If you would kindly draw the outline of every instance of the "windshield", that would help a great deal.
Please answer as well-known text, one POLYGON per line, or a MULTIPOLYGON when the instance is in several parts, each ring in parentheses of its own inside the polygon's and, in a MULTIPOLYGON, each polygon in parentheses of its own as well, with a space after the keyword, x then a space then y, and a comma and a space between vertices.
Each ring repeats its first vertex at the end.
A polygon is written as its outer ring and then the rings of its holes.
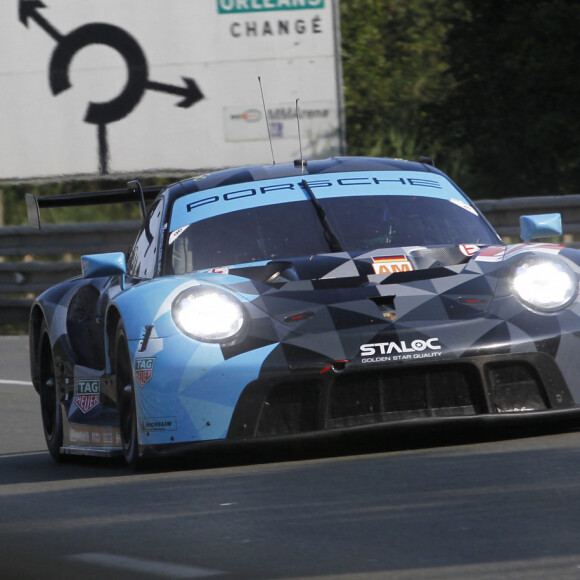
MULTIPOLYGON (((312 200, 304 200, 253 207, 205 218, 173 231, 170 237, 166 264, 176 274, 225 266, 313 255, 333 252, 312 200)), ((390 247, 475 244, 487 245, 498 243, 498 239, 486 223, 468 203, 456 193, 452 199, 419 195, 357 195, 317 198, 343 251, 354 253, 390 247)))

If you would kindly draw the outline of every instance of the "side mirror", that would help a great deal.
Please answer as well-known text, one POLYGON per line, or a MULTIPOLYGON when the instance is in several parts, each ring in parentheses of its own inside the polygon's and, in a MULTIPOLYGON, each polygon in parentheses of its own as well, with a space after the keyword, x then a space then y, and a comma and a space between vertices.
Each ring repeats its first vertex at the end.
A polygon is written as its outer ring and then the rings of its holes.
POLYGON ((126 274, 127 270, 125 254, 121 252, 110 253, 87 255, 81 256, 81 260, 82 274, 84 278, 93 278, 105 276, 122 275, 126 274))
POLYGON ((520 216, 520 237, 526 243, 533 239, 562 235, 562 229, 561 214, 557 213, 552 214, 530 215, 520 216))

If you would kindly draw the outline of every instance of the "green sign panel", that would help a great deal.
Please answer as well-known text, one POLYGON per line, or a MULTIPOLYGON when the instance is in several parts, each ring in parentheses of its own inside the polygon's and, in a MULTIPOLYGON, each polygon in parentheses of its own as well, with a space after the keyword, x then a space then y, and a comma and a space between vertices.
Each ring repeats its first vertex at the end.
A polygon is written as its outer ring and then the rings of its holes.
POLYGON ((288 10, 319 9, 323 9, 325 0, 217 0, 219 14, 229 14, 259 12, 266 12, 288 10))

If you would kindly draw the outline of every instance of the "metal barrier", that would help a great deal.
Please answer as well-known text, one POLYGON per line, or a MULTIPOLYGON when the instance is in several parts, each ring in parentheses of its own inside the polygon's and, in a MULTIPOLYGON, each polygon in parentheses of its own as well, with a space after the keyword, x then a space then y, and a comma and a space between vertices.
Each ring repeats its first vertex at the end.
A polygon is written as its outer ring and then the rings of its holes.
POLYGON ((81 273, 79 257, 84 254, 119 251, 125 251, 131 247, 140 225, 140 221, 118 221, 120 222, 71 224, 61 225, 46 225, 40 230, 25 226, 6 227, 0 228, 0 333, 7 330, 13 325, 20 327, 27 321, 29 312, 34 296, 58 282, 77 276, 81 273))
POLYGON ((524 215, 551 213, 558 213, 562 214, 563 229, 566 242, 573 242, 580 238, 580 195, 568 195, 564 196, 548 196, 477 201, 476 204, 502 237, 519 240, 519 216, 524 215))
MULTIPOLYGON (((79 255, 86 254, 127 250, 132 244, 140 225, 139 221, 125 221, 121 222, 46 225, 39 231, 27 226, 7 227, 0 228, 0 332, 11 324, 21 325, 26 322, 33 297, 47 288, 61 281, 80 274, 79 255)), ((527 214, 558 213, 562 215, 565 244, 580 245, 580 195, 521 198, 479 201, 475 203, 505 240, 519 241, 519 216, 527 214)))

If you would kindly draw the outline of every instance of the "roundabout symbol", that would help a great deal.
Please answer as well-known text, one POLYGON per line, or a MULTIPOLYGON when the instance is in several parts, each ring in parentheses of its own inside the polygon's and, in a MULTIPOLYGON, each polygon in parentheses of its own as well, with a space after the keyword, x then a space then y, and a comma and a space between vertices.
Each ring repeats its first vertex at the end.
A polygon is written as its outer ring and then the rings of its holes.
POLYGON ((77 52, 90 45, 105 45, 117 51, 125 61, 128 71, 128 80, 122 91, 114 98, 107 102, 89 102, 84 121, 97 126, 99 145, 99 165, 101 174, 107 174, 109 154, 106 133, 106 125, 120 120, 129 115, 141 100, 146 90, 152 90, 184 97, 176 106, 189 108, 204 97, 193 78, 183 77, 184 87, 150 81, 146 56, 137 41, 125 29, 106 23, 96 23, 86 24, 65 35, 57 31, 48 20, 43 17, 38 10, 46 6, 39 0, 19 0, 19 19, 27 28, 30 19, 34 21, 58 43, 51 56, 49 68, 49 83, 52 92, 55 96, 71 88, 69 70, 73 59, 77 52))
POLYGON ((62 38, 56 47, 52 55, 49 68, 49 82, 53 94, 57 95, 70 88, 69 71, 71 62, 76 53, 85 47, 94 44, 103 44, 116 50, 125 59, 128 69, 128 81, 121 93, 113 99, 104 103, 89 103, 84 120, 88 123, 100 125, 119 121, 128 115, 140 101, 146 89, 148 75, 147 62, 144 54, 138 43, 125 31, 115 26, 104 24, 96 23, 82 26, 62 38))

